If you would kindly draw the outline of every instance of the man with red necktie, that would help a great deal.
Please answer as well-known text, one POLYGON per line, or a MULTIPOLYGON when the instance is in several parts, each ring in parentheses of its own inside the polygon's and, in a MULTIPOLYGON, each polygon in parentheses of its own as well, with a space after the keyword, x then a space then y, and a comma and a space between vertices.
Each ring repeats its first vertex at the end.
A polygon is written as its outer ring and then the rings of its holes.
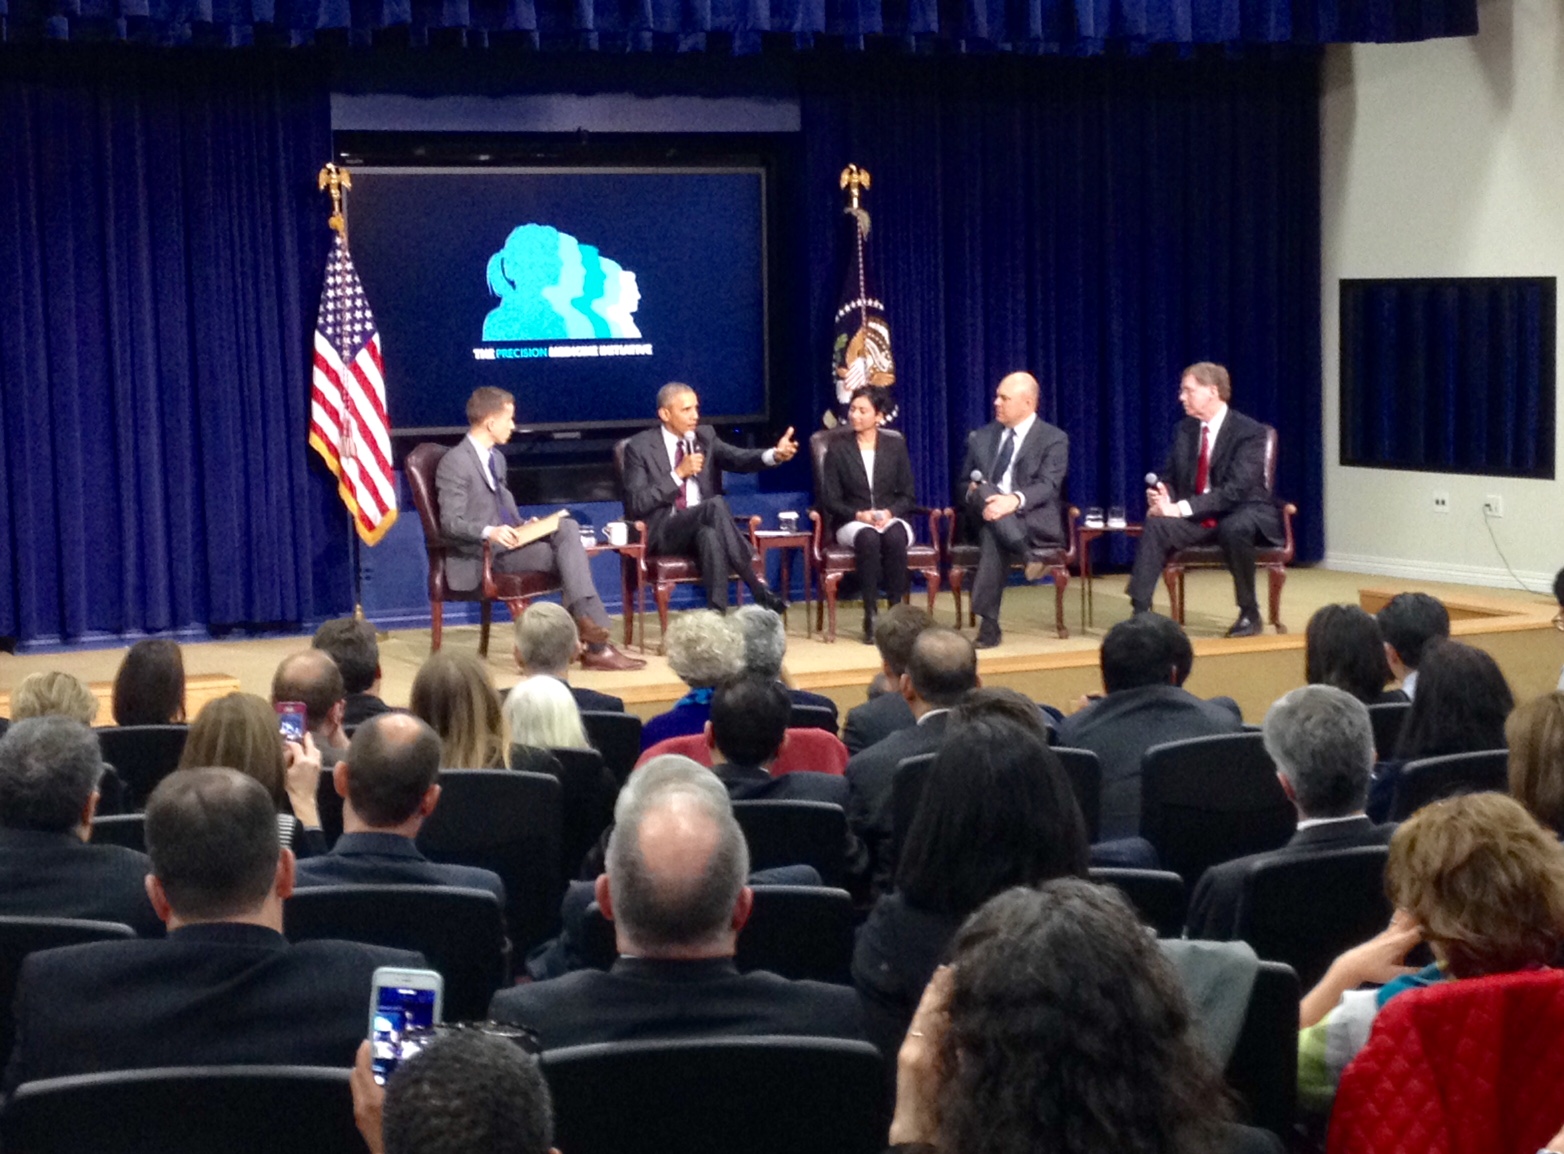
POLYGON ((1176 550, 1213 541, 1220 546, 1233 579, 1239 616, 1226 635, 1232 638, 1260 634, 1261 622, 1255 591, 1255 557, 1257 540, 1279 543, 1284 530, 1275 503, 1265 484, 1266 427, 1229 407, 1231 388, 1228 371, 1222 365, 1201 361, 1183 371, 1179 398, 1187 415, 1175 431, 1173 445, 1156 487, 1147 489, 1147 517, 1138 547, 1128 591, 1135 613, 1148 611, 1167 556, 1176 550))

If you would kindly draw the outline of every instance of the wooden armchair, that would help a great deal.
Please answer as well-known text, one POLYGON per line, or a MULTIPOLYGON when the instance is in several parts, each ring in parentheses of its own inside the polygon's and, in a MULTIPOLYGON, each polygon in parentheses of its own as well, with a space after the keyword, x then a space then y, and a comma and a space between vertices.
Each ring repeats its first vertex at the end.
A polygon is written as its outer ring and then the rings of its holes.
MULTIPOLYGON (((1012 567, 1043 565, 1054 580, 1056 600, 1055 627, 1058 638, 1065 639, 1070 635, 1064 619, 1065 592, 1069 582, 1069 567, 1078 564, 1079 547, 1077 530, 1080 516, 1079 508, 1072 505, 1067 508, 1067 541, 1062 545, 1029 548, 1023 558, 1015 562, 1012 567)), ((956 608, 956 629, 962 629, 962 592, 967 574, 977 567, 980 552, 978 544, 956 541, 959 513, 952 511, 947 521, 946 556, 949 565, 948 576, 956 608)), ((969 600, 966 617, 968 626, 976 623, 969 600)))

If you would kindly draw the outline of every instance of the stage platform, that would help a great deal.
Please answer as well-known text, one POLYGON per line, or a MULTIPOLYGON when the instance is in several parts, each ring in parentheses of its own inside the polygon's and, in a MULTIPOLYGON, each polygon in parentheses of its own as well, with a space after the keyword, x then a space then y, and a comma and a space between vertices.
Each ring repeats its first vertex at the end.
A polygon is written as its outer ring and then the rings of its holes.
MULTIPOLYGON (((1564 636, 1550 624, 1558 607, 1550 595, 1394 579, 1313 568, 1292 570, 1283 599, 1283 619, 1291 631, 1234 641, 1221 637, 1234 615, 1229 577, 1221 571, 1191 573, 1187 579, 1187 628, 1195 645, 1196 663, 1188 688, 1202 696, 1226 694, 1239 701, 1246 718, 1257 721, 1275 698, 1303 681, 1303 630, 1312 611, 1327 603, 1358 602, 1372 611, 1397 591, 1420 589, 1441 597, 1450 609, 1454 635, 1495 655, 1520 701, 1554 689, 1564 654, 1564 636)), ((1007 685, 1066 710, 1084 693, 1100 691, 1097 652, 1103 631, 1130 613, 1122 575, 1096 578, 1094 628, 1083 631, 1078 581, 1068 589, 1066 621, 1073 635, 1062 641, 1053 635, 1053 589, 1049 586, 1011 587, 1004 600, 1004 645, 980 655, 980 674, 986 684, 1007 685)), ((857 603, 841 603, 838 620, 845 628, 834 645, 804 635, 804 606, 794 606, 789 615, 790 646, 785 669, 793 684, 827 694, 845 709, 864 700, 866 686, 879 667, 877 651, 858 640, 855 627, 862 617, 857 603)), ((218 684, 267 695, 273 671, 282 656, 308 645, 307 636, 187 644, 184 649, 193 711, 218 684)), ((573 681, 624 697, 630 710, 649 718, 683 694, 683 688, 656 651, 656 617, 649 612, 648 668, 635 674, 574 673, 573 681)), ((65 669, 104 690, 99 723, 110 723, 106 691, 124 651, 95 649, 0 658, 0 716, 13 686, 31 671, 65 669)), ((380 641, 386 700, 405 705, 412 680, 429 649, 428 629, 398 629, 380 641)), ((496 685, 504 689, 516 681, 507 613, 498 607, 488 663, 496 685)), ((475 652, 478 629, 474 626, 445 629, 444 645, 475 652)), ((935 615, 941 624, 952 624, 954 611, 949 592, 941 593, 935 615)))

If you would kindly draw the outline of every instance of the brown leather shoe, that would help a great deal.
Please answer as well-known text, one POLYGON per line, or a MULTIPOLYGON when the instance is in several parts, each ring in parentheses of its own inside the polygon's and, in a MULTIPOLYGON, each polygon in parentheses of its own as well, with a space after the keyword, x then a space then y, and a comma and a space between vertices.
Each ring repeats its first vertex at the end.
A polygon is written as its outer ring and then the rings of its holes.
POLYGON ((582 669, 605 671, 633 671, 645 668, 646 660, 629 657, 621 652, 611 644, 604 644, 600 650, 587 649, 583 651, 580 661, 582 669))
POLYGON ((588 647, 595 647, 603 645, 609 641, 610 635, 609 630, 605 627, 597 624, 585 616, 576 616, 574 619, 581 642, 588 647))

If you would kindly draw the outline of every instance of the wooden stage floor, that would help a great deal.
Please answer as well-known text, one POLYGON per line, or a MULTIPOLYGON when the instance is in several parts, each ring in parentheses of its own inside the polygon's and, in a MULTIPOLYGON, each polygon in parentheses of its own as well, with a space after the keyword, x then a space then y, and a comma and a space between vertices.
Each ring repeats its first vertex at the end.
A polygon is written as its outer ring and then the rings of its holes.
MULTIPOLYGON (((1388 593, 1419 588, 1442 598, 1452 610, 1454 635, 1493 653, 1522 701, 1553 689, 1564 657, 1564 635, 1550 625, 1557 606, 1551 596, 1302 568, 1291 571, 1283 601, 1283 619, 1292 632, 1233 641, 1221 637, 1234 615, 1229 577, 1221 571, 1192 573, 1187 578, 1187 625, 1197 656, 1189 688, 1201 696, 1228 694, 1239 702, 1247 719, 1259 720, 1272 700, 1303 681, 1303 629, 1312 611, 1327 603, 1360 602, 1372 611, 1388 593)), ((980 674, 986 684, 1008 685, 1064 709, 1082 694, 1100 690, 1096 653, 1104 630, 1129 614, 1121 575, 1096 578, 1094 628, 1083 632, 1077 581, 1068 589, 1066 620, 1073 636, 1061 641, 1052 633, 1053 593, 1051 586, 1011 587, 1004 597, 1005 644, 980 656, 980 674)), ((789 615, 790 643, 785 671, 795 685, 827 694, 845 708, 863 701, 867 684, 880 667, 876 650, 857 640, 858 604, 841 603, 838 620, 847 627, 834 645, 805 637, 803 606, 795 606, 789 615)), ((238 687, 268 695, 272 672, 282 656, 308 645, 308 636, 191 643, 184 648, 193 714, 205 698, 238 687)), ((97 649, 0 657, 0 715, 4 715, 10 689, 28 672, 60 668, 106 688, 121 660, 122 649, 97 649)), ((634 712, 651 717, 684 692, 662 658, 649 650, 647 669, 634 674, 575 673, 573 680, 623 697, 634 712)), ((428 630, 400 630, 382 637, 383 695, 392 704, 405 704, 414 674, 429 650, 428 630)), ((496 685, 504 689, 516 681, 507 614, 498 609, 488 663, 496 685)), ((477 626, 445 629, 445 646, 476 651, 477 626)), ((935 615, 942 625, 953 622, 953 604, 948 592, 941 593, 935 615)), ((651 646, 655 650, 656 617, 650 612, 651 646)), ((106 700, 98 723, 110 721, 106 700)))

